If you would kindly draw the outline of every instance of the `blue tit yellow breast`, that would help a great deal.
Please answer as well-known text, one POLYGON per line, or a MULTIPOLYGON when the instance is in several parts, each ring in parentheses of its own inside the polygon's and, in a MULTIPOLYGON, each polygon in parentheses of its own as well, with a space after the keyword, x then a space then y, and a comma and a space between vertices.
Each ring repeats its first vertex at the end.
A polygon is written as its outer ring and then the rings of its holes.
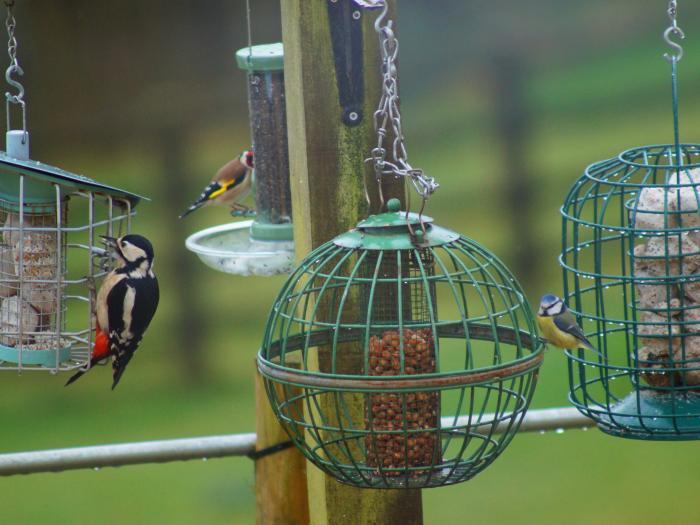
POLYGON ((574 349, 579 347, 581 343, 576 337, 559 329, 555 324, 552 317, 537 316, 537 322, 543 337, 548 343, 563 349, 574 349))

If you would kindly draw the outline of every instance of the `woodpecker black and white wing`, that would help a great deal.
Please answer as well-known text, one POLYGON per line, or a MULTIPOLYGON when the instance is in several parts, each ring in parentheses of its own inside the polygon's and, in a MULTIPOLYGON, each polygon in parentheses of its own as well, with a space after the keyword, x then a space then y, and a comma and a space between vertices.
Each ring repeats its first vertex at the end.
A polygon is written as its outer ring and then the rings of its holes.
POLYGON ((107 310, 109 314, 109 333, 110 353, 112 357, 113 379, 112 390, 117 386, 125 369, 139 345, 146 329, 154 316, 159 300, 159 292, 157 280, 154 276, 144 278, 130 278, 122 279, 114 285, 107 297, 107 310))

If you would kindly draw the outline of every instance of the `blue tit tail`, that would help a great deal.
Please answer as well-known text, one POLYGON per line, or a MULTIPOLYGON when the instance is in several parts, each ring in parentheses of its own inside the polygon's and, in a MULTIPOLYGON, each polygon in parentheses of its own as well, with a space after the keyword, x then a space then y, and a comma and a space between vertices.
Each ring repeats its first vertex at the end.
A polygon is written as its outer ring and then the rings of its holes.
POLYGON ((584 338, 579 339, 580 343, 579 348, 587 349, 590 350, 599 356, 602 360, 607 362, 607 361, 606 357, 593 346, 588 339, 584 337, 584 338))

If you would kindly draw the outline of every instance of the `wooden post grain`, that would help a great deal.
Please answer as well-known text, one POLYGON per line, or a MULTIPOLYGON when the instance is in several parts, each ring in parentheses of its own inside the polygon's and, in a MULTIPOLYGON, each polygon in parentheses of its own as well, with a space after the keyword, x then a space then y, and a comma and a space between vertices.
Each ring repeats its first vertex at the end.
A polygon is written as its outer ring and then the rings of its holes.
MULTIPOLYGON (((306 462, 303 456, 296 448, 292 447, 255 460, 256 525, 308 525, 309 515, 306 485, 306 462)), ((269 404, 263 380, 256 367, 255 393, 256 397, 256 451, 288 441, 289 437, 279 423, 269 404)))
MULTIPOLYGON (((350 228, 367 215, 369 210, 364 195, 362 178, 368 168, 364 162, 376 142, 372 119, 379 97, 380 85, 378 40, 372 26, 375 14, 362 11, 364 34, 364 119, 358 126, 350 127, 342 123, 327 11, 327 0, 281 0, 287 101, 287 114, 295 246, 299 260, 316 247, 350 228)), ((308 463, 307 470, 310 522, 314 525, 420 525, 422 521, 422 506, 420 490, 378 490, 358 489, 339 483, 308 463)), ((384 198, 403 197, 403 181, 391 180, 383 185, 384 198)), ((342 366, 352 366, 353 359, 348 359, 342 366)), ((372 211, 377 212, 375 197, 372 211)))

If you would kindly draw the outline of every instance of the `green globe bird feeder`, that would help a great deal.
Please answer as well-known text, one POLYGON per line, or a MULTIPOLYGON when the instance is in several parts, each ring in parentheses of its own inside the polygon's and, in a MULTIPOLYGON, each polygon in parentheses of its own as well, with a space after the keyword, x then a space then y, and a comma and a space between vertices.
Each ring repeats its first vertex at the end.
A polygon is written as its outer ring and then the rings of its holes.
POLYGON ((391 199, 388 212, 371 217, 310 253, 291 275, 273 304, 258 360, 273 410, 295 444, 313 464, 344 483, 367 488, 416 488, 446 485, 470 479, 497 458, 514 436, 531 400, 543 354, 530 309, 515 278, 497 258, 472 240, 433 224, 431 218, 399 211, 400 201, 391 199))
POLYGON ((668 145, 646 146, 628 150, 613 158, 589 166, 570 191, 563 206, 563 246, 560 261, 563 268, 565 297, 603 357, 584 350, 567 351, 570 383, 570 400, 581 412, 595 420, 602 431, 618 436, 642 439, 679 440, 700 438, 700 213, 700 144, 679 144, 676 68, 683 51, 668 38, 679 31, 675 19, 675 2, 671 2, 669 11, 673 24, 664 34, 679 54, 666 56, 672 67, 675 143, 668 145))

